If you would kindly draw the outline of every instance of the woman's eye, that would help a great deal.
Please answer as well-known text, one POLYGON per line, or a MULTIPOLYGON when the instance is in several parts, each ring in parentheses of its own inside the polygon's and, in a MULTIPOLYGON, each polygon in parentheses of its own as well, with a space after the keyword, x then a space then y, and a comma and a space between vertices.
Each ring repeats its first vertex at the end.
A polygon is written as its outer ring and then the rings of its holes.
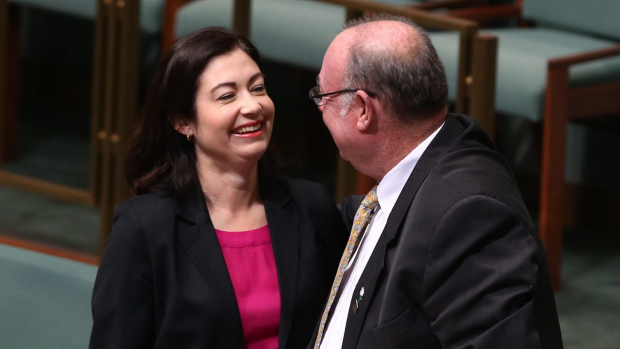
POLYGON ((252 88, 252 92, 262 92, 266 90, 265 86, 263 85, 259 85, 252 88))
POLYGON ((225 94, 219 97, 218 100, 229 100, 233 98, 234 96, 234 94, 232 93, 228 93, 226 94, 225 94))

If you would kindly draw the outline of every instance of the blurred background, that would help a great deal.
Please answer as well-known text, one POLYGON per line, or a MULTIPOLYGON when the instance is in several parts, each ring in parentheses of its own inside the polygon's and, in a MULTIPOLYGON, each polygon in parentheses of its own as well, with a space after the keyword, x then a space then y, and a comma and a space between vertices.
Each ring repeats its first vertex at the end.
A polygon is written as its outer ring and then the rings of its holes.
POLYGON ((569 349, 620 349, 620 131, 620 1, 616 0, 87 0, 0 0, 0 281, 0 348, 86 348, 91 327, 90 298, 100 253, 110 229, 114 208, 132 195, 121 172, 124 149, 158 60, 180 37, 205 26, 224 26, 250 38, 260 51, 269 94, 276 105, 276 125, 272 140, 286 165, 284 174, 323 183, 338 202, 347 195, 366 192, 373 183, 342 161, 316 106, 308 98, 327 48, 346 20, 370 13, 391 13, 407 16, 428 30, 447 71, 451 110, 476 117, 514 169, 527 207, 538 225, 549 259, 565 346, 569 349))

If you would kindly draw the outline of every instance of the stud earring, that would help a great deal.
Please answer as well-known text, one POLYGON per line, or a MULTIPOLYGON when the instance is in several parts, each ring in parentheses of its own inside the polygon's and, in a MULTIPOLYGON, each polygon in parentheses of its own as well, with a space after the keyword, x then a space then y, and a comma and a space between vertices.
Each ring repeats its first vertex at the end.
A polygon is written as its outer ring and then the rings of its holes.
POLYGON ((187 141, 190 142, 191 142, 191 138, 192 136, 190 132, 186 137, 187 137, 187 141))

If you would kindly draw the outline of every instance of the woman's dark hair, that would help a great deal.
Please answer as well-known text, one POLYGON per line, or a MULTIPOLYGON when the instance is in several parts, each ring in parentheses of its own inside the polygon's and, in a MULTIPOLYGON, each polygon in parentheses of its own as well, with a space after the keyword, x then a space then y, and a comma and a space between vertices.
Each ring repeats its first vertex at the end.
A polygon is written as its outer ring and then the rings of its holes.
MULTIPOLYGON (((200 83, 200 76, 214 58, 240 49, 251 57, 258 65, 259 55, 257 49, 250 41, 224 28, 212 27, 196 31, 180 39, 165 56, 158 67, 146 98, 145 103, 138 116, 136 127, 128 145, 125 167, 126 180, 137 195, 152 193, 180 198, 204 195, 202 191, 196 167, 196 157, 194 143, 188 142, 185 136, 177 132, 174 127, 176 122, 183 120, 195 123, 196 119, 195 97, 200 83)), ((259 160, 259 171, 267 166, 261 166, 259 160)))

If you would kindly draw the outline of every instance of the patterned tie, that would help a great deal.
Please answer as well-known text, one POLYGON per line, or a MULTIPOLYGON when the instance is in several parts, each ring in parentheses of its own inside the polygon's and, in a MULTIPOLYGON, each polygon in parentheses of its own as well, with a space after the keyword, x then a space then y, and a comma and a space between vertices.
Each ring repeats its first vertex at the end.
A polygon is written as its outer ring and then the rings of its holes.
POLYGON ((376 193, 377 185, 375 185, 365 197, 357 211, 355 216, 351 232, 346 248, 342 256, 337 274, 333 283, 332 287, 326 307, 322 316, 318 333, 314 348, 319 349, 323 336, 327 319, 343 278, 344 273, 353 254, 357 246, 358 238, 370 220, 374 209, 378 204, 377 194, 376 193))

